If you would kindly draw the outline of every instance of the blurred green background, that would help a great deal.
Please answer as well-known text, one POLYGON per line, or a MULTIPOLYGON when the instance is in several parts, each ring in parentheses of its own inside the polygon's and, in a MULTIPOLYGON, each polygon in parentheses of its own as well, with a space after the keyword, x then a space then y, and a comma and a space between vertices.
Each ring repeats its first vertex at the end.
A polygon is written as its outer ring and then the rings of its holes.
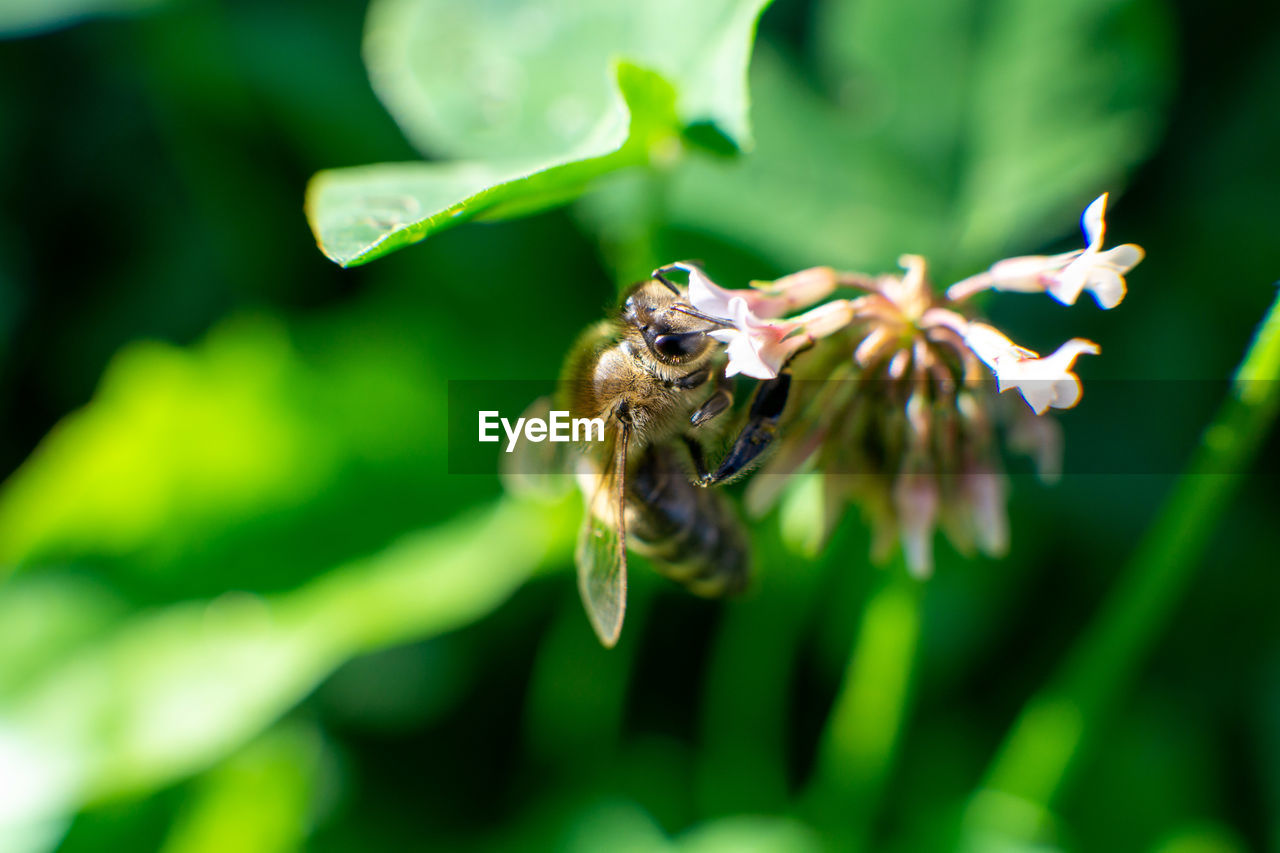
MULTIPOLYGON (((549 104, 611 51, 619 29, 575 19, 579 3, 543 4, 532 22, 503 5, 379 0, 381 15, 417 15, 404 39, 432 76, 432 115, 380 89, 417 150, 374 93, 361 53, 365 2, 4 0, 0 12, 0 258, 0 851, 543 849, 809 850, 829 843, 840 813, 804 805, 820 742, 866 598, 880 583, 856 512, 817 559, 798 554, 773 518, 755 528, 761 578, 749 598, 728 605, 694 600, 639 566, 633 573, 627 627, 617 650, 600 649, 578 604, 569 555, 579 507, 504 499, 497 477, 446 474, 445 412, 449 379, 553 379, 575 334, 656 262, 696 256, 723 282, 770 278, 812 263, 887 272, 902 251, 926 254, 941 285, 1008 255, 1076 248, 1075 218, 1092 197, 1111 189, 1110 239, 1148 249, 1117 311, 1006 296, 985 308, 1017 340, 1042 351, 1075 334, 1100 341, 1104 356, 1084 365, 1085 401, 1063 418, 1069 451, 1105 462, 1204 428, 1217 402, 1179 383, 1229 378, 1272 298, 1280 268, 1280 7, 1240 2, 779 0, 764 11, 750 66, 753 144, 701 61, 745 55, 753 4, 687 31, 664 2, 639 7, 638 57, 671 33, 669 59, 703 71, 673 76, 682 126, 672 163, 653 145, 534 187, 536 216, 450 228, 369 266, 342 270, 319 253, 302 208, 307 181, 316 171, 434 155, 508 164, 518 155, 562 157, 556 141, 472 133, 466 121, 516 103, 549 104), (1159 380, 1162 433, 1145 413, 1090 411, 1090 380, 1159 380), (451 52, 495 62, 543 50, 518 89, 479 90, 451 52)), ((1202 851, 1280 849, 1280 639, 1274 442, 1253 463, 1182 596, 1109 706, 1034 849, 1202 851)), ((1008 727, 1090 623, 1174 481, 1160 474, 1068 476, 1053 489, 1016 476, 1010 501, 1013 553, 1004 560, 964 559, 943 545, 920 611, 920 641, 903 727, 870 821, 871 850, 941 850, 1008 727)), ((397 61, 371 40, 366 55, 383 72, 397 61)))

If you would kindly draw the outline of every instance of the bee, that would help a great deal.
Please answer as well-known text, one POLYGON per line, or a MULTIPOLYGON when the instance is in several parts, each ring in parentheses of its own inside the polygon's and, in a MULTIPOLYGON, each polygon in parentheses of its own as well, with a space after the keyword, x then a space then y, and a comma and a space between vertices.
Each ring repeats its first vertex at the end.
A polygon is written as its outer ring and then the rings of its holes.
POLYGON ((722 461, 710 471, 705 464, 704 445, 733 408, 733 388, 724 374, 724 346, 709 333, 732 325, 727 320, 702 314, 689 303, 687 289, 668 278, 677 267, 667 266, 625 291, 616 315, 593 326, 582 335, 567 357, 560 392, 573 417, 601 418, 605 423, 604 441, 591 443, 578 466, 579 479, 590 498, 575 554, 580 593, 592 625, 605 647, 612 647, 620 635, 625 608, 628 548, 650 558, 657 570, 701 596, 716 596, 743 592, 749 580, 749 546, 742 524, 724 494, 707 488, 731 480, 748 469, 771 443, 788 396, 789 373, 759 383, 745 422, 722 461))

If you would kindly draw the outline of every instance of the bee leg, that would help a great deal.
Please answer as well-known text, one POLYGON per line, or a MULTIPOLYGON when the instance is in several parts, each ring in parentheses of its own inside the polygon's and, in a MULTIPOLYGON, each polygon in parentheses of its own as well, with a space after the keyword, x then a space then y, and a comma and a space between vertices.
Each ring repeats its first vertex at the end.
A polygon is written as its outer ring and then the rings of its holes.
POLYGON ((691 422, 694 427, 700 427, 728 410, 732 406, 733 400, 732 385, 729 379, 721 373, 717 377, 715 390, 691 416, 691 422))
POLYGON ((694 482, 700 484, 702 480, 706 479, 709 475, 706 463, 704 448, 693 436, 686 434, 682 438, 687 448, 694 467, 694 482))
POLYGON ((710 377, 710 370, 707 368, 701 368, 669 382, 671 387, 686 390, 697 388, 704 384, 710 377))
POLYGON ((757 388, 750 407, 746 424, 735 440, 732 448, 713 473, 702 475, 697 483, 705 487, 724 482, 745 470, 771 443, 775 435, 778 423, 785 408, 790 388, 790 373, 781 373, 776 378, 762 382, 757 388))

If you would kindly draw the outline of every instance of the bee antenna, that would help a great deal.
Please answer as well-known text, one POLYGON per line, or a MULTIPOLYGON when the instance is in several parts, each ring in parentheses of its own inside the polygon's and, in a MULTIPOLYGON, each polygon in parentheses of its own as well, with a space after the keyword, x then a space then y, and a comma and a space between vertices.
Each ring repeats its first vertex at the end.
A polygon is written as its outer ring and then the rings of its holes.
POLYGON ((659 270, 652 273, 652 278, 660 282, 677 295, 681 295, 681 290, 663 274, 665 270, 659 270))
POLYGON ((685 314, 712 324, 714 328, 724 328, 731 327, 733 323, 726 320, 708 315, 690 306, 682 304, 670 305, 670 310, 685 314))

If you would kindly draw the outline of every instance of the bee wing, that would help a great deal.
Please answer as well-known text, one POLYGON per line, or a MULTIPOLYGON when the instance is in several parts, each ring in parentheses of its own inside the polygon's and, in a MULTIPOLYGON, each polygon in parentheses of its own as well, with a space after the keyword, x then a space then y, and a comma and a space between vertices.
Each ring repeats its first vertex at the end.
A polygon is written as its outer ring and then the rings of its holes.
POLYGON ((612 446, 606 448, 606 470, 601 473, 589 503, 577 546, 576 557, 580 593, 590 621, 603 645, 610 648, 615 645, 621 632, 626 602, 626 537, 625 516, 626 468, 630 426, 622 423, 612 438, 612 446))
MULTIPOLYGON (((531 442, 522 438, 516 444, 512 452, 500 454, 500 477, 505 488, 513 494, 550 498, 560 497, 571 487, 571 475, 564 443, 551 441, 531 442)), ((527 421, 535 418, 549 420, 553 404, 552 397, 546 396, 537 399, 527 407, 522 416, 527 421)))

